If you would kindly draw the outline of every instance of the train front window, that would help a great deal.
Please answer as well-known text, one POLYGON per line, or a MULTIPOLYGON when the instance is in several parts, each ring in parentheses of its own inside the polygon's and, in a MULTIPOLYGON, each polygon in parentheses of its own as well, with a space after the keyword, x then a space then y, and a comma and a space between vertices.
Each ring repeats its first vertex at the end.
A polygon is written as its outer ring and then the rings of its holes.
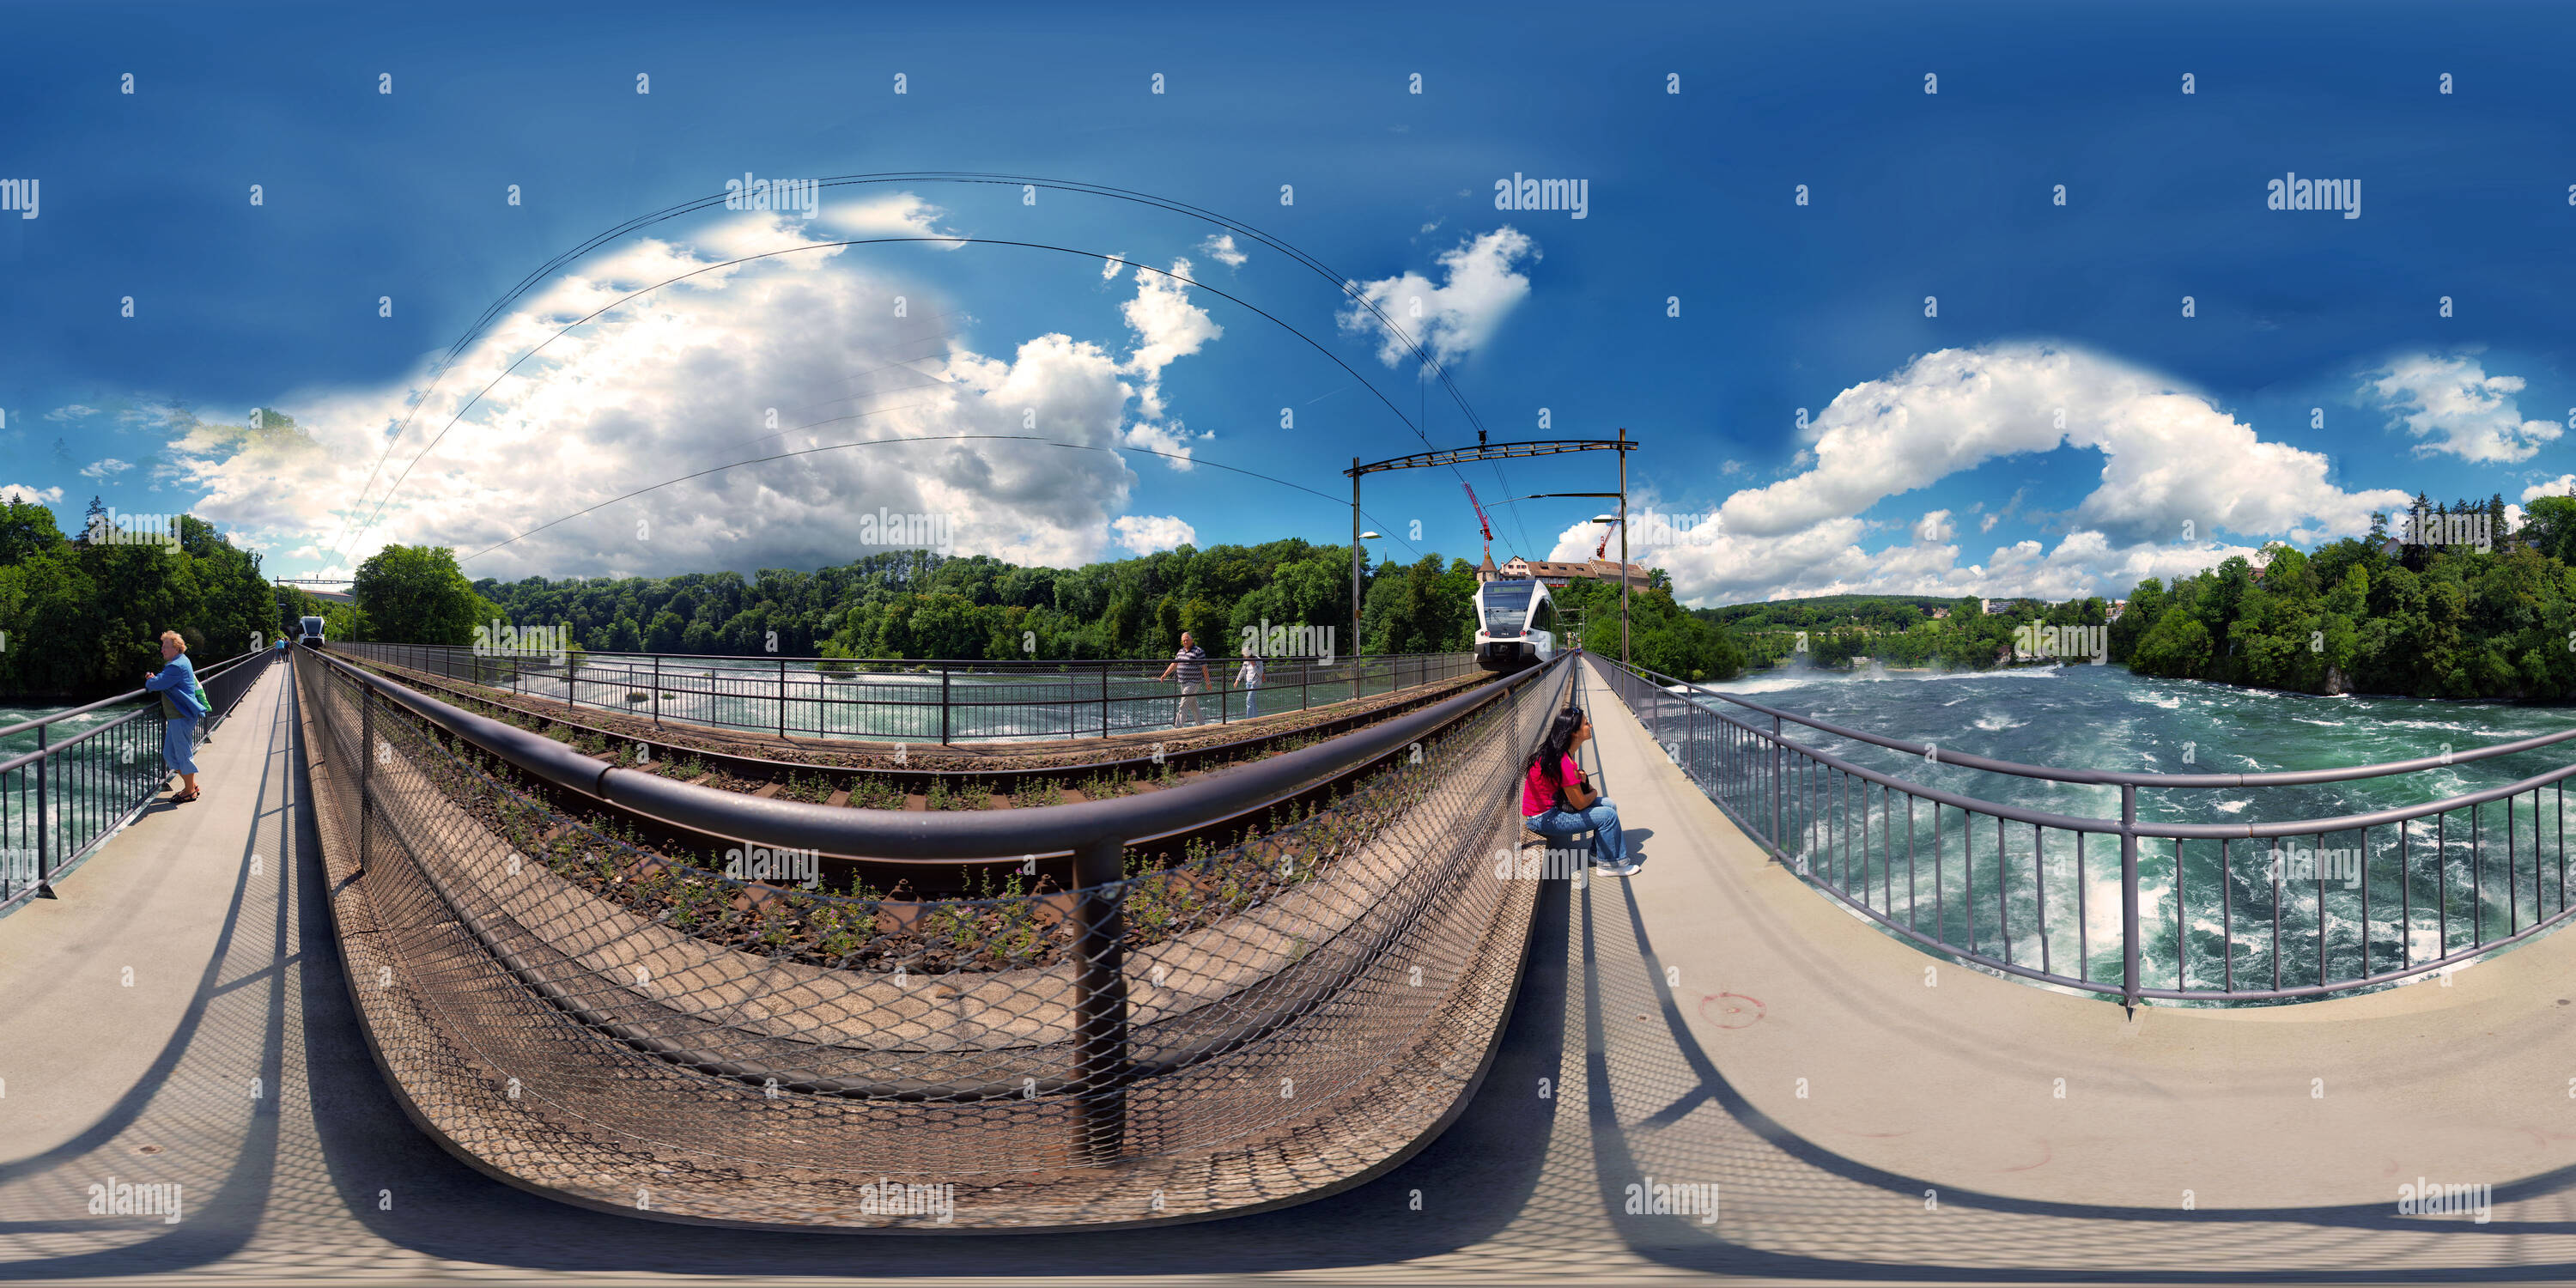
POLYGON ((1486 585, 1483 591, 1485 630, 1490 634, 1519 633, 1525 624, 1535 582, 1493 582, 1486 585))

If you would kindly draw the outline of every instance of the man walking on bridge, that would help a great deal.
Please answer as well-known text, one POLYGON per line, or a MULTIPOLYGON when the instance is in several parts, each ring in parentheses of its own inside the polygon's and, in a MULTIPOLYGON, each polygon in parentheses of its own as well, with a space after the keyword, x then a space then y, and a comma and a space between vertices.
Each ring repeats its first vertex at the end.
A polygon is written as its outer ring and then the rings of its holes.
POLYGON ((1185 631, 1180 636, 1180 649, 1176 652, 1174 660, 1157 680, 1170 679, 1177 673, 1180 677, 1180 696, 1176 704, 1172 727, 1177 728, 1195 725, 1198 721, 1196 696, 1202 691, 1209 678, 1208 655, 1204 649, 1197 645, 1191 632, 1185 631), (1194 667, 1196 679, 1191 678, 1194 667))

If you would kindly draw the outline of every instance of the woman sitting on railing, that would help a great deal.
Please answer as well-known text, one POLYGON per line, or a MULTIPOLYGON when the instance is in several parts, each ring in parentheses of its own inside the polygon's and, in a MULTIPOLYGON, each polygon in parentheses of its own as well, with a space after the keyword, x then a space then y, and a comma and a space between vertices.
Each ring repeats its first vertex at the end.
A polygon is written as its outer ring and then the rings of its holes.
POLYGON ((1640 869, 1626 854, 1621 827, 1614 805, 1594 791, 1577 763, 1579 749, 1593 734, 1584 710, 1570 705, 1555 717, 1548 734, 1526 768, 1522 803, 1526 828, 1554 841, 1568 840, 1586 831, 1591 831, 1594 871, 1600 875, 1626 877, 1640 869))

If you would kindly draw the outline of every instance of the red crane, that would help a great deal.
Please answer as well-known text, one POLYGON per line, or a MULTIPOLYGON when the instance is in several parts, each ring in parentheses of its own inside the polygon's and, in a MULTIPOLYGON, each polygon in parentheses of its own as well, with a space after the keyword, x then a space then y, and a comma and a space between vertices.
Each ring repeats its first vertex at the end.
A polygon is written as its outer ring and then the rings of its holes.
POLYGON ((1489 521, 1481 506, 1477 501, 1471 485, 1461 482, 1475 511, 1484 541, 1484 556, 1486 561, 1490 563, 1490 545, 1492 538, 1489 521))
POLYGON ((1606 547, 1608 539, 1614 530, 1615 524, 1604 524, 1602 540, 1597 544, 1594 559, 1596 563, 1606 558, 1606 547))

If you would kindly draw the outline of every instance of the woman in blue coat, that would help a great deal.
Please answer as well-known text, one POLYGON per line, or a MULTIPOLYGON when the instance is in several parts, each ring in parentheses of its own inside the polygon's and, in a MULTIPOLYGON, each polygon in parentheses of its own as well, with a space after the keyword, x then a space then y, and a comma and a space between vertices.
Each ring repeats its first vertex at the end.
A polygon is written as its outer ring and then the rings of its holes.
POLYGON ((198 798, 197 766, 193 758, 194 733, 199 722, 208 712, 197 696, 199 689, 183 638, 175 631, 164 631, 159 638, 165 665, 160 672, 146 675, 145 687, 160 694, 165 718, 161 753, 170 771, 182 774, 184 787, 170 798, 174 804, 190 802, 198 798))

